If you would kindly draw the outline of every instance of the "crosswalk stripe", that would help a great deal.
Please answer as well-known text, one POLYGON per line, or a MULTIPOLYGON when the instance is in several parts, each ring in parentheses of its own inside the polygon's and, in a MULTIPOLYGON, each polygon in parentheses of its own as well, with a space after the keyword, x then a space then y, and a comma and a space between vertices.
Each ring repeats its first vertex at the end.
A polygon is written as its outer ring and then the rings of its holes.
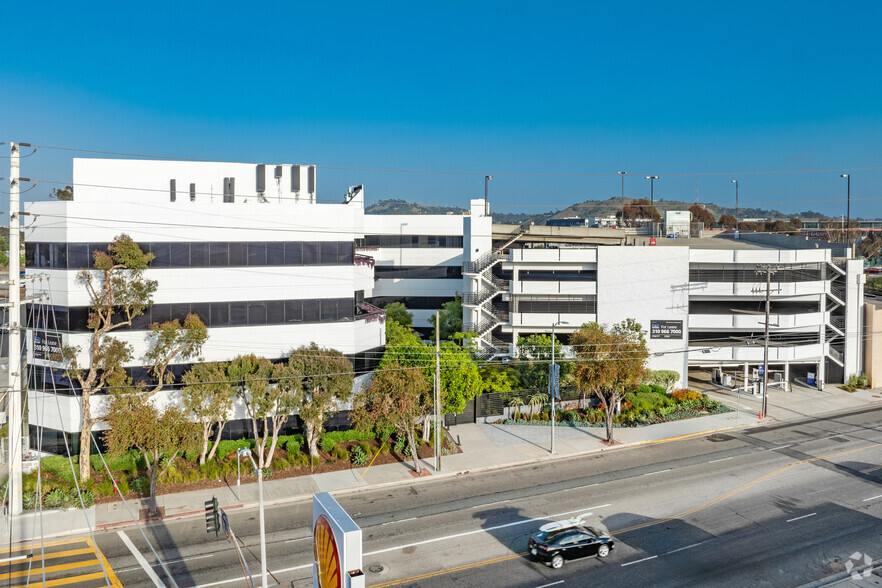
POLYGON ((107 578, 110 582, 111 588, 123 588, 121 583, 115 574, 104 555, 94 542, 91 537, 86 537, 85 540, 93 549, 100 561, 107 578))
POLYGON ((104 573, 99 572, 95 573, 54 580, 47 580, 45 584, 41 582, 20 585, 12 588, 39 588, 43 587, 50 588, 54 587, 80 583, 92 580, 104 579, 104 573))
POLYGON ((39 550, 41 545, 43 548, 78 543, 84 543, 88 544, 88 540, 83 538, 77 538, 75 539, 69 539, 53 541, 42 543, 37 542, 25 543, 1 549, 0 548, 0 553, 20 551, 25 550, 39 550))
POLYGON ((91 566, 100 565, 99 559, 89 559, 80 561, 41 568, 32 568, 28 570, 23 570, 15 572, 4 573, 0 573, 0 580, 9 580, 14 578, 42 576, 44 572, 48 574, 50 573, 91 566))

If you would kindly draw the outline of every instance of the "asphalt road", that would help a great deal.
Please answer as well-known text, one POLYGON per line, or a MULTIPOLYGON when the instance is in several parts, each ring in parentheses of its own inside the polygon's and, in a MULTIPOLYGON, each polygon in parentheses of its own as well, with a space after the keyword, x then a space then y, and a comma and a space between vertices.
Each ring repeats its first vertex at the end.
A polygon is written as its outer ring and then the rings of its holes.
MULTIPOLYGON (((337 498, 363 530, 367 586, 574 587, 588 584, 678 586, 701 585, 754 586, 797 586, 841 571, 854 553, 868 554, 874 560, 882 558, 882 406, 796 422, 779 424, 520 467, 341 495, 337 498), (618 541, 609 558, 572 561, 557 571, 534 561, 526 554, 526 540, 542 523, 592 511, 591 522, 605 525, 618 541)), ((180 586, 244 586, 242 568, 230 544, 205 533, 202 518, 145 526, 144 531, 180 586)), ((282 586, 311 586, 311 501, 267 509, 269 568, 282 586)), ((146 561, 140 565, 119 532, 96 535, 98 544, 123 586, 155 586, 144 566, 170 585, 138 529, 128 528, 123 534, 146 561)), ((260 552, 256 510, 230 511, 231 528, 256 555, 260 552)), ((259 572, 257 559, 245 552, 251 573, 259 572)))

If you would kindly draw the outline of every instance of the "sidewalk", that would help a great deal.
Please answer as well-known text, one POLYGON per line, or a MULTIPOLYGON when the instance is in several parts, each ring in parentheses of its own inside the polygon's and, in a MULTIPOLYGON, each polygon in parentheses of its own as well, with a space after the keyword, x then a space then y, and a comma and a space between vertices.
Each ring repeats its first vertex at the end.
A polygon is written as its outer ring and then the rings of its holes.
MULTIPOLYGON (((419 478, 412 476, 412 463, 398 463, 276 480, 264 481, 265 504, 274 505, 309 500, 316 491, 346 492, 378 487, 430 482, 433 478, 453 476, 670 440, 773 421, 791 420, 829 412, 861 408, 882 402, 882 389, 866 390, 850 393, 830 385, 823 391, 794 387, 792 392, 771 391, 769 398, 769 418, 759 422, 760 399, 743 394, 738 395, 704 382, 696 382, 698 388, 731 407, 733 412, 636 428, 616 428, 615 436, 622 444, 610 448, 600 441, 606 436, 603 428, 555 427, 556 454, 550 455, 550 427, 489 424, 468 424, 451 427, 452 437, 459 442, 462 453, 442 457, 442 471, 434 472, 434 460, 423 460, 423 466, 430 475, 419 478)), ((120 502, 95 506, 85 510, 43 511, 41 535, 54 538, 87 534, 90 528, 99 531, 131 527, 140 510, 147 507, 147 500, 129 500, 126 507, 120 502)), ((165 509, 164 521, 203 514, 205 502, 216 496, 223 509, 256 508, 258 501, 257 484, 244 484, 237 489, 234 479, 232 487, 221 481, 214 489, 159 496, 157 504, 165 509)), ((32 513, 27 513, 16 521, 12 534, 15 538, 40 536, 40 520, 32 513)), ((9 530, 4 522, 0 531, 8 536, 9 530)))

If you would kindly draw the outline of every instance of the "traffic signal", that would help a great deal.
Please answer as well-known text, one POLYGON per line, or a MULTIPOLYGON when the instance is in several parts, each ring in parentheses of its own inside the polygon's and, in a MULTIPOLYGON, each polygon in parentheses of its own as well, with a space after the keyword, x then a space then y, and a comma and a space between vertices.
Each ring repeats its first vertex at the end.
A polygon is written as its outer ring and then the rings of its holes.
POLYGON ((205 502, 205 510, 206 530, 207 534, 213 532, 217 535, 220 528, 219 504, 217 498, 214 497, 210 500, 205 502))

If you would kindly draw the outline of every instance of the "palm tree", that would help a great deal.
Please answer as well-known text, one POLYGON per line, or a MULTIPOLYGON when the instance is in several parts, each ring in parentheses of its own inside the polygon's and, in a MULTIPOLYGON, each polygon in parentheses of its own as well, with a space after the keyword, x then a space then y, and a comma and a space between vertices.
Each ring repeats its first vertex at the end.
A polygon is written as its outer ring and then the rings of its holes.
POLYGON ((531 408, 530 420, 533 420, 534 413, 534 409, 543 405, 548 401, 548 394, 541 392, 536 392, 529 396, 528 401, 531 408))
POLYGON ((508 407, 516 410, 512 412, 513 421, 518 419, 514 419, 514 414, 516 414, 520 417, 519 407, 523 405, 523 399, 518 396, 510 396, 508 399, 508 407))

